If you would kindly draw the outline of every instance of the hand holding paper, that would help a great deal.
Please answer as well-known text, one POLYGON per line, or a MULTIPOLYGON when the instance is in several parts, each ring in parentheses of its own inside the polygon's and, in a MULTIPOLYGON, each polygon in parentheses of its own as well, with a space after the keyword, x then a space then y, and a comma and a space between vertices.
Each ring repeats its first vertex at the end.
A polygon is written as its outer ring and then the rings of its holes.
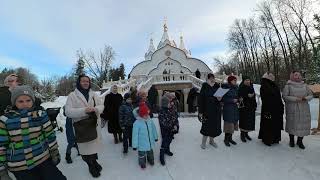
POLYGON ((220 87, 215 93, 213 96, 218 98, 222 98, 229 90, 230 89, 224 89, 220 87))

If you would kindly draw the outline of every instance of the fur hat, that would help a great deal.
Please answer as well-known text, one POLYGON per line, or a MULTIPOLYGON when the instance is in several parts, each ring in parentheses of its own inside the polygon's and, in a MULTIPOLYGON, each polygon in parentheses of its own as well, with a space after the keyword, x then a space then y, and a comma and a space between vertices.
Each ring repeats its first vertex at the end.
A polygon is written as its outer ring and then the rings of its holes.
POLYGON ((18 86, 12 90, 11 95, 11 101, 12 105, 15 105, 17 98, 23 95, 29 96, 32 100, 34 104, 35 100, 35 97, 34 92, 30 86, 22 85, 24 86, 18 86))
POLYGON ((139 109, 139 116, 141 117, 143 117, 150 114, 148 113, 150 112, 148 107, 143 101, 141 104, 140 102, 139 109))
POLYGON ((232 82, 230 81, 236 80, 238 79, 234 76, 232 75, 230 76, 229 76, 227 80, 229 84, 230 83, 232 82))

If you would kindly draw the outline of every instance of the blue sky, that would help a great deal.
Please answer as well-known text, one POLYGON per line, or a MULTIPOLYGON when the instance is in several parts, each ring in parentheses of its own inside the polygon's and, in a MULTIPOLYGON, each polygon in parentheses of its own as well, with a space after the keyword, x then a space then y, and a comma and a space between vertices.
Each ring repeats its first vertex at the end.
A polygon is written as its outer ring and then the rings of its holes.
POLYGON ((59 0, 51 1, 47 0, 39 1, 31 0, 27 1, 9 0, 1 0, 0 5, 0 69, 7 67, 28 67, 41 78, 57 75, 63 75, 70 72, 76 61, 76 51, 81 48, 87 50, 99 51, 105 44, 113 47, 117 54, 114 66, 124 62, 128 73, 134 65, 143 60, 144 54, 148 47, 150 37, 154 38, 155 47, 162 37, 164 16, 168 19, 169 36, 178 43, 180 34, 183 34, 186 47, 192 51, 193 57, 203 59, 211 68, 213 63, 212 58, 229 53, 226 41, 228 29, 236 18, 246 18, 253 14, 259 0, 229 0, 225 1, 211 0, 177 0, 173 1, 165 0, 161 1, 145 0, 126 1, 96 0, 59 0))

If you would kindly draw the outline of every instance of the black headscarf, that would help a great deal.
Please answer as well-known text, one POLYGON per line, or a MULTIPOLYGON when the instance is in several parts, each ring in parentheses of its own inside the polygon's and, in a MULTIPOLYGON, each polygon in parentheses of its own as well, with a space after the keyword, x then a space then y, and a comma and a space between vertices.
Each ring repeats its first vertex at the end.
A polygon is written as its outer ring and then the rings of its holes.
POLYGON ((248 93, 253 93, 254 92, 254 88, 252 82, 250 82, 250 86, 248 86, 244 85, 244 81, 248 79, 251 81, 251 78, 248 76, 243 76, 242 78, 242 82, 240 83, 239 88, 243 88, 247 90, 248 91, 250 92, 248 93))
POLYGON ((91 80, 89 76, 85 75, 80 75, 77 80, 76 87, 79 91, 83 94, 87 101, 89 101, 89 92, 91 88, 91 80), (82 79, 83 77, 87 77, 89 80, 90 84, 88 89, 83 89, 80 84, 81 77, 82 79))

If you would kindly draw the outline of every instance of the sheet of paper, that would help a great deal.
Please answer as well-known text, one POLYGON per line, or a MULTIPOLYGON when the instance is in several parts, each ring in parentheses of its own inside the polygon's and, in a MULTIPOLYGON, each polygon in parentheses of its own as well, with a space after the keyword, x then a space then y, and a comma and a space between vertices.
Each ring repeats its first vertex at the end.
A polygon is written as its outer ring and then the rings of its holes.
POLYGON ((214 96, 217 97, 221 98, 222 97, 230 90, 228 89, 224 89, 220 87, 215 93, 214 96))

